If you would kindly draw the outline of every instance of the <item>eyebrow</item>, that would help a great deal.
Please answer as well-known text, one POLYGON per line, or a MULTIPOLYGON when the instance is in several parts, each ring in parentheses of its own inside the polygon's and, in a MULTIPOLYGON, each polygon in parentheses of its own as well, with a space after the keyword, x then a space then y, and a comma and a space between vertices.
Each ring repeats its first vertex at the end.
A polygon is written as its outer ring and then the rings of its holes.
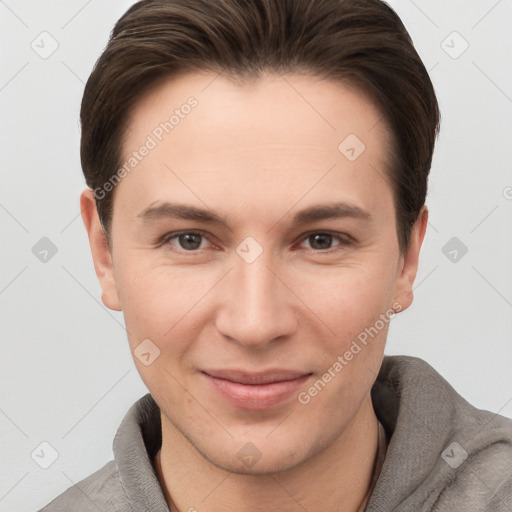
MULTIPOLYGON (((216 213, 210 210, 188 205, 166 202, 161 202, 149 206, 136 216, 144 223, 167 218, 186 220, 192 220, 221 226, 230 229, 227 219, 216 213)), ((369 212, 353 204, 341 202, 311 206, 296 213, 293 218, 292 223, 295 225, 302 225, 322 220, 341 218, 353 218, 361 220, 370 220, 371 216, 369 212)))

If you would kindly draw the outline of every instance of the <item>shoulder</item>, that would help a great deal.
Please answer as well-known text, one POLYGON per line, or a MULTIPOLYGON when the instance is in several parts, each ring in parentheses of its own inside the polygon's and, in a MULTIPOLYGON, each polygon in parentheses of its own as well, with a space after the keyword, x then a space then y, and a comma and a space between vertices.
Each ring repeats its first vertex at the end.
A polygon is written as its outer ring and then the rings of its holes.
MULTIPOLYGON (((392 433, 386 465, 381 484, 388 488, 401 482, 396 491, 396 510, 462 511, 503 512, 512 510, 512 420, 493 412, 476 408, 468 402, 437 372, 424 360, 407 356, 386 356, 373 391, 376 408, 380 418, 392 433)), ((386 490, 381 485, 378 490, 385 494, 386 490)))
POLYGON ((97 471, 79 482, 75 484, 44 507, 40 512, 67 512, 71 510, 78 510, 81 512, 98 512, 99 509, 103 512, 127 512, 131 510, 122 487, 115 461, 110 461, 97 471))
POLYGON ((439 510, 452 505, 452 510, 475 510, 493 512, 508 512, 512 510, 512 420, 491 412, 467 406, 459 424, 452 434, 451 441, 441 454, 446 485, 438 497, 439 510))

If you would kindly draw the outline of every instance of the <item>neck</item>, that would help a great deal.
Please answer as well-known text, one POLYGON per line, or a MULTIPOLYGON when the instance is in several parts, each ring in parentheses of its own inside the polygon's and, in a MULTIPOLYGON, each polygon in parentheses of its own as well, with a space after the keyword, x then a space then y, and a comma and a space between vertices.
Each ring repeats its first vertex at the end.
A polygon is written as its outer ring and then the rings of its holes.
MULTIPOLYGON (((358 413, 347 427, 327 448, 310 459, 285 472, 263 475, 243 475, 228 472, 215 466, 203 458, 185 438, 162 416, 162 447, 155 460, 159 479, 170 510, 180 512, 199 510, 203 512, 215 512, 219 510, 247 512, 261 512, 275 510, 286 512, 299 509, 351 512, 363 511, 370 496, 379 468, 377 461, 379 446, 379 426, 369 395, 358 413)), ((381 457, 383 447, 381 438, 381 457)))

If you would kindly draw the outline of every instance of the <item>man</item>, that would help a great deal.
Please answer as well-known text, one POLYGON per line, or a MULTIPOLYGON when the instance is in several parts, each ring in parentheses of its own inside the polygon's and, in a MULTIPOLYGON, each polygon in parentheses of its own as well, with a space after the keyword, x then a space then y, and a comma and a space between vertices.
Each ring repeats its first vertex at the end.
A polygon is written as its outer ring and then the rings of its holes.
POLYGON ((134 362, 150 393, 132 406, 114 440, 114 460, 60 496, 42 510, 167 511, 373 511, 509 510, 512 505, 512 421, 472 407, 427 363, 411 357, 383 357, 390 319, 410 306, 420 250, 427 225, 426 189, 440 115, 431 81, 398 16, 379 0, 163 0, 138 2, 119 21, 86 86, 82 106, 82 164, 88 187, 81 195, 81 206, 105 306, 123 312, 134 362))

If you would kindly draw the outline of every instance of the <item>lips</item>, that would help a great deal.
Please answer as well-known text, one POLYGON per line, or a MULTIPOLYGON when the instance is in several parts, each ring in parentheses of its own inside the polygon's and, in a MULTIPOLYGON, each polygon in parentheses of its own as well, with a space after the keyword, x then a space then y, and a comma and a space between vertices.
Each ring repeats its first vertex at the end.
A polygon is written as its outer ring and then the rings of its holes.
POLYGON ((238 408, 257 410, 264 410, 275 406, 283 402, 297 391, 312 374, 308 373, 280 369, 254 373, 237 370, 221 369, 223 370, 206 370, 202 372, 214 391, 230 404, 238 408))
POLYGON ((247 385, 261 385, 286 381, 293 380, 306 375, 304 372, 297 372, 286 370, 277 370, 255 373, 245 372, 237 370, 208 370, 203 372, 216 378, 247 385))

